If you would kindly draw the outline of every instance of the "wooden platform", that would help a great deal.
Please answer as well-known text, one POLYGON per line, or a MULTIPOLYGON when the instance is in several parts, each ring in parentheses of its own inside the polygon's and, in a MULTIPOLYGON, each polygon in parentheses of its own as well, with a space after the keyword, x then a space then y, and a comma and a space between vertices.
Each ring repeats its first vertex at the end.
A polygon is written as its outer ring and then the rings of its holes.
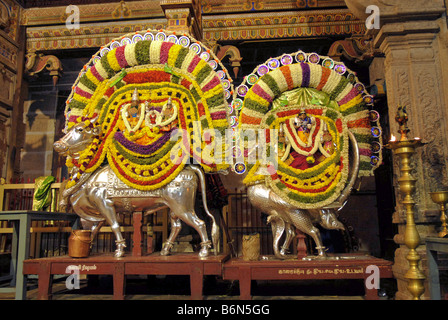
MULTIPOLYGON (((130 255, 122 258, 115 258, 112 254, 106 255, 93 255, 87 258, 71 258, 67 256, 25 260, 23 268, 25 275, 38 275, 38 299, 44 300, 51 299, 52 283, 53 275, 72 274, 66 270, 70 266, 78 266, 80 274, 95 275, 113 275, 113 296, 117 301, 125 298, 126 275, 190 275, 191 300, 201 300, 203 296, 203 276, 208 275, 222 276, 223 280, 238 280, 240 289, 240 300, 251 300, 251 280, 308 280, 331 279, 367 279, 373 272, 366 269, 370 266, 376 267, 378 278, 393 278, 392 267, 393 262, 365 255, 354 254, 334 255, 328 260, 319 260, 305 261, 294 258, 286 260, 280 260, 270 257, 257 261, 245 261, 240 258, 229 259, 229 255, 222 255, 199 258, 197 253, 179 253, 168 256, 161 256, 158 252, 144 256, 134 256, 130 255)), ((365 298, 369 300, 378 299, 377 289, 367 286, 372 281, 364 281, 365 289, 365 298)))
POLYGON ((122 300, 125 296, 126 275, 190 275, 191 299, 196 300, 202 299, 203 279, 204 275, 221 275, 223 266, 229 255, 222 255, 212 256, 205 258, 199 258, 197 253, 174 254, 170 256, 161 256, 157 253, 145 256, 126 256, 122 258, 115 258, 112 254, 108 255, 93 255, 87 258, 71 258, 67 256, 36 259, 25 260, 23 265, 24 275, 38 275, 38 299, 43 300, 51 299, 52 279, 53 275, 62 274, 72 274, 66 272, 68 266, 78 266, 80 274, 95 275, 113 275, 113 295, 115 300, 122 300))
MULTIPOLYGON (((325 260, 305 261, 296 259, 284 260, 279 260, 269 256, 268 259, 256 261, 245 261, 242 259, 231 259, 224 264, 223 273, 223 279, 228 280, 238 280, 240 288, 240 299, 245 300, 251 299, 251 280, 304 280, 327 279, 367 279, 373 272, 366 272, 366 268, 371 265, 378 267, 380 278, 393 278, 392 267, 393 262, 365 255, 349 254, 344 255, 334 255, 331 260, 325 260)), ((366 286, 365 297, 368 300, 378 300, 377 289, 371 289, 366 286)))

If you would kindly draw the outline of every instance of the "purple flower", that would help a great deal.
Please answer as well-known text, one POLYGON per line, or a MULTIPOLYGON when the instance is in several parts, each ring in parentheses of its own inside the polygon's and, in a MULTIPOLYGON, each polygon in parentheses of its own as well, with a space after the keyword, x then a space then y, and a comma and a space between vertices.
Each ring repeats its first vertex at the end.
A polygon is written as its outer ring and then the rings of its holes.
POLYGON ((155 152, 165 145, 165 144, 170 138, 171 132, 167 132, 161 137, 159 139, 148 145, 141 145, 126 139, 124 135, 121 131, 117 131, 114 135, 114 138, 124 147, 129 150, 138 154, 147 155, 153 154, 155 152))
POLYGON ((308 63, 303 62, 301 63, 302 71, 302 87, 309 87, 310 77, 310 68, 308 63))

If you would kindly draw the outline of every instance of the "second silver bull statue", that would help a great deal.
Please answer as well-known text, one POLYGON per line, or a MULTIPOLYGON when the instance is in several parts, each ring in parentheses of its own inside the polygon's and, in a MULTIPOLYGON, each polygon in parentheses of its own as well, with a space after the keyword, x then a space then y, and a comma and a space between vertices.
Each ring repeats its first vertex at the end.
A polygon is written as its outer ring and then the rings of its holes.
MULTIPOLYGON (((124 256, 125 240, 121 232, 116 212, 127 212, 140 211, 148 213, 156 211, 160 207, 166 206, 170 208, 171 232, 161 251, 161 255, 169 255, 175 240, 181 228, 181 221, 192 227, 199 233, 202 242, 199 257, 208 257, 213 242, 214 251, 217 255, 219 239, 219 229, 213 216, 208 209, 206 199, 204 173, 200 167, 191 165, 185 167, 174 180, 158 190, 152 191, 142 191, 129 187, 119 180, 108 164, 91 173, 83 173, 78 183, 70 189, 64 191, 61 205, 65 206, 68 198, 74 210, 85 222, 89 222, 92 227, 92 239, 95 237, 102 225, 106 222, 111 226, 116 238, 116 247, 115 256, 120 257, 124 256), (199 182, 201 187, 203 204, 207 215, 212 219, 211 242, 208 238, 205 222, 197 217, 194 209, 195 199, 199 182)), ((75 159, 79 158, 79 153, 85 149, 99 133, 99 127, 87 127, 83 122, 72 127, 66 135, 54 144, 54 150, 64 156, 69 155, 75 159)))
POLYGON ((323 245, 319 229, 315 225, 320 224, 324 229, 335 230, 345 230, 345 226, 337 219, 337 212, 344 207, 357 179, 359 168, 359 150, 357 142, 353 134, 349 131, 348 133, 351 144, 350 179, 344 189, 336 200, 332 203, 322 208, 316 209, 303 209, 295 207, 284 200, 271 189, 264 184, 258 184, 248 187, 247 194, 252 205, 269 215, 268 220, 271 224, 273 235, 273 248, 275 256, 280 259, 287 259, 286 252, 295 235, 294 228, 295 228, 308 235, 314 240, 318 252, 317 256, 309 256, 303 259, 327 259, 325 247, 323 245), (280 249, 280 239, 286 231, 286 235, 283 244, 280 249))

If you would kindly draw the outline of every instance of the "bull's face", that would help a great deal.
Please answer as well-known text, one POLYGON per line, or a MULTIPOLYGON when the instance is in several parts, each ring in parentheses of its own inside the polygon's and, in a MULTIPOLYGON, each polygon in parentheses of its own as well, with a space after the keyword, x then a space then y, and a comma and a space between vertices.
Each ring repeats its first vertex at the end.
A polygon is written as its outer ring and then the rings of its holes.
POLYGON ((323 212, 322 216, 321 225, 325 228, 331 230, 345 230, 345 226, 338 219, 335 213, 330 211, 326 211, 328 212, 323 212))
MULTIPOLYGON (((100 132, 100 128, 97 126, 88 126, 82 122, 73 126, 66 135, 59 140, 54 143, 54 150, 64 157, 68 155, 75 159, 79 159, 79 153, 83 151, 93 140, 95 137, 99 136, 100 132)), ((94 124, 95 121, 91 122, 94 124)))

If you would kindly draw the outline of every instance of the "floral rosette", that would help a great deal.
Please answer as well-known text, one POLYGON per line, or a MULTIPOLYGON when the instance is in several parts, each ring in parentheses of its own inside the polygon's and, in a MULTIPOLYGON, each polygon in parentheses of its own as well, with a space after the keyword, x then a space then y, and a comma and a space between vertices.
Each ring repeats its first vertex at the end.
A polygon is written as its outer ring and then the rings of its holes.
MULTIPOLYGON (((233 94, 231 81, 227 71, 213 53, 199 42, 185 34, 180 36, 166 31, 148 31, 126 35, 113 41, 99 50, 82 70, 67 101, 65 132, 79 122, 90 123, 91 119, 98 118, 94 125, 101 129, 101 134, 85 150, 77 160, 68 158, 66 164, 70 167, 77 166, 80 173, 95 171, 106 160, 120 179, 129 186, 141 190, 152 190, 162 187, 176 177, 186 164, 192 161, 201 165, 207 173, 226 169, 227 165, 221 158, 227 148, 221 139, 215 139, 216 135, 223 135, 228 126, 228 98, 233 94), (149 122, 148 113, 160 114, 169 102, 175 109, 175 116, 170 125, 163 128, 155 127, 149 122), (136 90, 138 94, 140 121, 132 126, 124 115, 133 100, 136 90)), ((69 184, 74 184, 80 179, 78 174, 70 178, 69 184)))
POLYGON ((247 173, 243 183, 250 185, 263 182, 267 184, 283 199, 296 207, 305 209, 320 208, 330 204, 336 200, 347 183, 350 160, 348 131, 352 132, 358 144, 360 160, 358 176, 369 176, 381 162, 381 129, 375 111, 371 109, 373 98, 366 91, 355 75, 340 62, 336 63, 328 57, 320 56, 315 53, 309 54, 300 51, 287 56, 296 58, 297 63, 277 57, 279 64, 274 65, 270 64, 272 70, 266 72, 266 63, 259 66, 251 74, 260 76, 255 81, 254 77, 245 80, 235 91, 235 98, 244 101, 238 113, 238 125, 239 145, 243 152, 243 158, 237 161, 246 165, 247 173), (298 118, 301 113, 305 113, 307 118, 312 119, 312 125, 303 141, 298 136, 298 118), (247 133, 256 130, 256 147, 266 146, 264 152, 255 151, 253 136, 247 133), (264 158, 251 158, 255 153, 264 155, 264 158), (331 152, 323 147, 325 142, 331 152))

